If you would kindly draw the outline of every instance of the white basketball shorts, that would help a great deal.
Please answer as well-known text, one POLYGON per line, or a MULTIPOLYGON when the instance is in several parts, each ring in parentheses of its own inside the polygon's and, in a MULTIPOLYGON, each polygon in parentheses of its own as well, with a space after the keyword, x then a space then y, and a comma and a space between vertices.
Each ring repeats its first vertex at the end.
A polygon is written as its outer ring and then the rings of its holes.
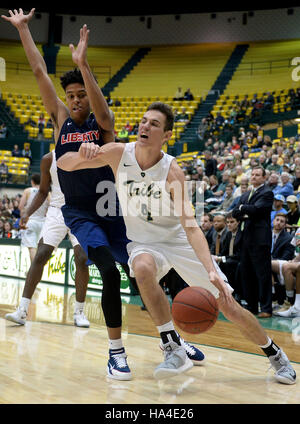
POLYGON ((40 238, 40 234, 45 221, 45 219, 29 218, 29 219, 26 225, 26 229, 21 231, 21 245, 30 248, 37 248, 37 245, 40 238))
MULTIPOLYGON (((134 242, 130 242, 127 246, 129 257, 128 264, 130 268, 130 273, 133 278, 134 274, 132 267, 133 260, 139 255, 143 253, 151 254, 156 264, 157 270, 157 281, 167 274, 170 269, 173 268, 189 286, 197 286, 202 287, 208 290, 217 298, 219 297, 219 290, 210 282, 208 274, 203 265, 198 258, 190 244, 162 243, 142 244, 134 242)), ((232 288, 228 283, 226 277, 214 260, 213 260, 216 270, 221 277, 227 284, 229 289, 233 292, 232 288)))
POLYGON ((39 239, 43 238, 43 243, 57 248, 58 246, 68 233, 68 235, 71 243, 73 247, 79 244, 77 238, 71 233, 69 229, 66 225, 60 208, 49 206, 44 224, 39 239))

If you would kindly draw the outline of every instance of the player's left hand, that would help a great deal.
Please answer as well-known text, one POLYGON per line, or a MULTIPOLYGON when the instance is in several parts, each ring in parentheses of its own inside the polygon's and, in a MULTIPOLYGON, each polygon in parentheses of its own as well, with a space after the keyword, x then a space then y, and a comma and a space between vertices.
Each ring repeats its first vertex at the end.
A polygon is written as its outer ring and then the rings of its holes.
POLYGON ((87 57, 87 51, 89 35, 90 30, 87 29, 87 25, 85 24, 80 30, 80 39, 79 41, 76 50, 73 44, 70 44, 69 46, 72 53, 72 59, 74 63, 78 65, 78 66, 86 61, 87 57))

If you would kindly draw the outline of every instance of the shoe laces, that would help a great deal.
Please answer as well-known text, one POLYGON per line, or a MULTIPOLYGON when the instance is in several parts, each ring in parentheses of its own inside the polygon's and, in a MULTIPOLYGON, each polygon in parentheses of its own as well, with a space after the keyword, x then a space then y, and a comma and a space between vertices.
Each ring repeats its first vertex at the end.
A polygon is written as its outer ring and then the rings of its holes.
POLYGON ((86 319, 86 317, 82 309, 81 310, 77 310, 75 313, 76 317, 77 316, 79 315, 81 318, 86 319))
POLYGON ((186 351, 187 352, 191 355, 195 355, 196 354, 196 350, 194 346, 190 344, 183 340, 181 340, 182 344, 184 347, 186 351))
POLYGON ((128 366, 126 361, 127 357, 126 353, 122 353, 122 354, 111 355, 111 359, 113 359, 116 364, 118 368, 126 368, 128 366))

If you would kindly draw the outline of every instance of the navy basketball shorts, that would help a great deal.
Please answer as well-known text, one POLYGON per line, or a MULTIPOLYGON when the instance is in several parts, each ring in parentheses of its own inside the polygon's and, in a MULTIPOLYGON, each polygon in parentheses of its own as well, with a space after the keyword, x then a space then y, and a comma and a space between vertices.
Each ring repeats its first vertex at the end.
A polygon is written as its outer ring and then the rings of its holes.
MULTIPOLYGON (((122 264, 127 263, 129 258, 126 247, 129 241, 126 235, 126 229, 123 217, 119 216, 110 218, 104 218, 98 215, 96 212, 83 210, 65 205, 61 208, 65 223, 72 233, 77 239, 88 257, 88 247, 95 248, 102 246, 108 247, 116 262, 122 264)), ((89 266, 92 262, 89 258, 87 263, 89 266)))

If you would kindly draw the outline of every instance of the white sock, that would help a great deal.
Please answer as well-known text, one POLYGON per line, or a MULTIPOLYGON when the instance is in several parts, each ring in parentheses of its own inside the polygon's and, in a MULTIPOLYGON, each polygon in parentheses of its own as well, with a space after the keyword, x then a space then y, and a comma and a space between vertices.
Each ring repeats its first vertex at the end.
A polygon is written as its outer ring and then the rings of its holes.
POLYGON ((109 349, 115 350, 123 348, 123 343, 121 338, 119 339, 109 339, 109 349))
POLYGON ((300 310, 300 293, 297 293, 295 297, 294 307, 299 310, 300 310))
POLYGON ((288 298, 289 297, 292 298, 294 294, 294 290, 286 290, 286 294, 288 298))
POLYGON ((175 331, 174 325, 172 321, 169 322, 164 324, 160 326, 157 326, 158 331, 159 333, 173 331, 171 330, 175 331))
POLYGON ((268 337, 268 342, 264 345, 259 345, 259 347, 264 348, 266 348, 270 346, 272 342, 273 341, 269 338, 271 337, 266 336, 268 337))
POLYGON ((24 308, 27 313, 28 311, 29 305, 31 301, 32 300, 24 297, 22 297, 20 303, 19 307, 20 307, 24 308))
POLYGON ((81 311, 83 311, 85 303, 86 302, 81 302, 75 301, 75 313, 81 311))

